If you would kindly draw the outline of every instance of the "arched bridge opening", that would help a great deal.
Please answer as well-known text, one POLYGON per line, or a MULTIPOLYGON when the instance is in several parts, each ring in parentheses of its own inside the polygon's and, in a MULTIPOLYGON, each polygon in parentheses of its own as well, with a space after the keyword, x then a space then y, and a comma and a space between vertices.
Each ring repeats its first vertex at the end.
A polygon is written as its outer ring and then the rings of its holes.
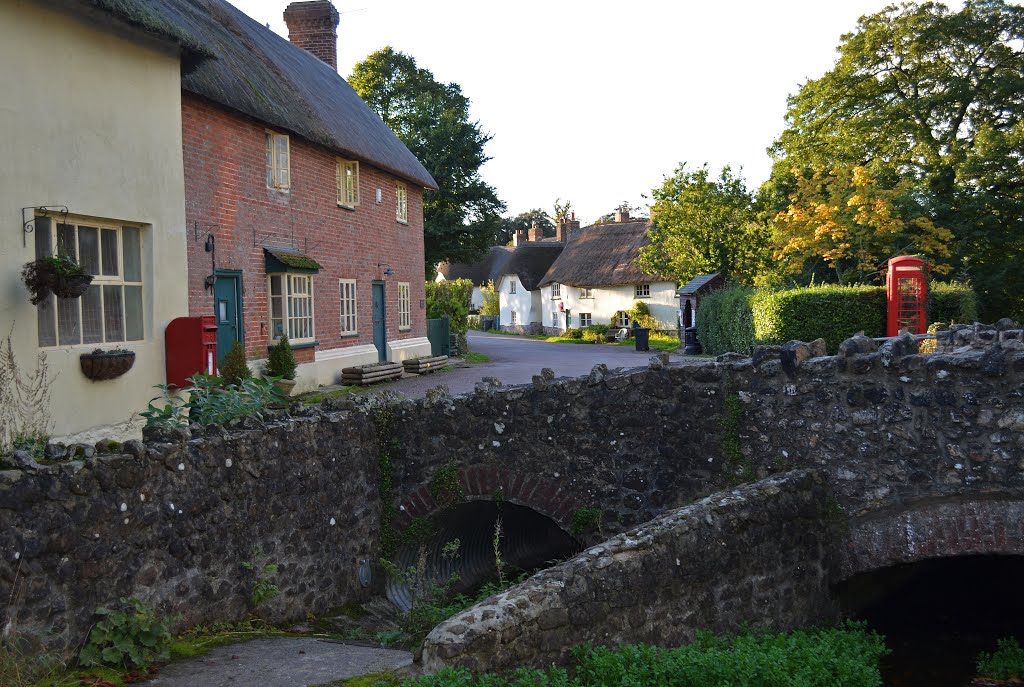
POLYGON ((862 620, 887 637, 886 642, 892 653, 882 661, 885 684, 937 687, 963 687, 975 675, 975 658, 980 651, 994 651, 998 638, 1013 637, 1024 642, 1024 518, 1024 501, 994 499, 979 501, 951 501, 920 505, 898 512, 851 520, 838 560, 838 581, 833 590, 835 599, 845 616, 862 620))
POLYGON ((472 597, 486 584, 502 580, 509 582, 571 556, 580 550, 581 544, 553 520, 530 507, 501 500, 466 500, 412 522, 405 531, 394 561, 400 574, 390 576, 386 588, 387 596, 397 607, 408 610, 419 596, 462 594, 472 597))

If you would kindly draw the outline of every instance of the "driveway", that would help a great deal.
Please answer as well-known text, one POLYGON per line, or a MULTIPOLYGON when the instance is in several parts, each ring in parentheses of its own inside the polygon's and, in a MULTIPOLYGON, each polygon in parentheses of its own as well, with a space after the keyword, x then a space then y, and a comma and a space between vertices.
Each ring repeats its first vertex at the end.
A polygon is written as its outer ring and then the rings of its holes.
MULTIPOLYGON (((571 377, 587 375, 595 364, 604 363, 610 368, 647 367, 650 357, 658 351, 638 352, 631 346, 553 343, 519 336, 506 336, 470 331, 468 335, 470 350, 489 356, 491 361, 431 374, 405 379, 373 389, 372 394, 387 390, 397 392, 412 398, 422 397, 428 389, 441 384, 446 384, 452 394, 470 393, 484 377, 497 377, 504 385, 527 384, 545 367, 553 369, 557 377, 571 377)), ((673 352, 672 363, 683 361, 685 357, 673 352)))

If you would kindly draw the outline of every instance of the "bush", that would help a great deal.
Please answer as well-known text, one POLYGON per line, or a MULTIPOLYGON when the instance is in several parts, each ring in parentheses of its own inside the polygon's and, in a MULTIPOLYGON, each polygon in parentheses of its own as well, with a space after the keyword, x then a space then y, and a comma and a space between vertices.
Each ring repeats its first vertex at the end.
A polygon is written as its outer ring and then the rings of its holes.
POLYGON ((98 608, 95 613, 103 617, 93 627, 79 657, 80 664, 87 667, 103 665, 119 668, 143 668, 155 662, 169 659, 172 638, 170 632, 171 620, 159 617, 137 598, 121 599, 121 609, 98 608))
POLYGON ((657 328, 657 322, 654 317, 650 314, 650 310, 648 305, 645 301, 636 300, 630 312, 630 316, 632 327, 648 328, 653 329, 657 328))
MULTIPOLYGON (((886 292, 884 287, 823 285, 788 290, 755 292, 750 300, 755 339, 758 343, 779 344, 792 340, 809 341, 823 337, 830 352, 836 352, 840 343, 860 330, 870 337, 884 336, 886 329, 886 292)), ((698 321, 704 313, 698 314, 698 321)))
POLYGON ((997 650, 993 653, 981 652, 976 659, 977 672, 979 676, 1001 680, 1007 680, 1024 678, 1024 650, 1015 638, 1004 638, 997 641, 997 650))
POLYGON ((500 295, 496 289, 493 281, 488 281, 481 289, 483 301, 480 307, 479 315, 490 316, 496 316, 500 315, 500 295))
POLYGON ((261 419, 269 407, 282 401, 283 397, 270 380, 262 378, 244 379, 238 387, 231 386, 225 389, 219 377, 198 374, 191 378, 192 385, 180 391, 188 396, 187 402, 165 385, 158 385, 164 391, 162 396, 152 400, 141 414, 146 420, 146 425, 165 428, 182 427, 194 422, 202 425, 223 424, 235 418, 251 416, 261 419), (158 400, 162 402, 159 406, 153 403, 158 400))
POLYGON ((225 385, 232 385, 239 386, 244 379, 248 379, 252 377, 251 372, 246 362, 245 350, 240 341, 235 340, 231 349, 224 358, 224 364, 220 370, 220 376, 225 385))
POLYGON ((929 308, 928 321, 944 323, 970 324, 976 322, 978 318, 978 306, 976 294, 969 285, 957 282, 944 283, 938 282, 932 282, 929 286, 929 293, 928 304, 929 308))
POLYGON ((581 340, 585 337, 582 329, 568 328, 564 333, 564 338, 575 340, 581 340))
POLYGON ((603 343, 605 339, 605 335, 609 329, 608 325, 598 324, 586 326, 582 331, 584 340, 596 343, 603 343))
POLYGON ((268 376, 281 378, 294 381, 296 372, 297 364, 289 341, 287 335, 282 335, 277 344, 272 347, 270 351, 268 360, 265 367, 265 371, 268 376))
MULTIPOLYGON (((457 336, 459 350, 468 350, 466 335, 468 327, 467 317, 469 313, 474 285, 470 279, 458 279, 440 282, 426 282, 426 299, 427 319, 440 319, 447 315, 451 332, 457 336)), ((481 314, 488 314, 481 308, 481 314)), ((485 298, 485 308, 487 303, 485 298)))
POLYGON ((746 287, 734 286, 715 291, 700 300, 697 322, 697 334, 704 351, 715 355, 730 352, 751 354, 754 344, 754 330, 750 302, 753 291, 746 287))

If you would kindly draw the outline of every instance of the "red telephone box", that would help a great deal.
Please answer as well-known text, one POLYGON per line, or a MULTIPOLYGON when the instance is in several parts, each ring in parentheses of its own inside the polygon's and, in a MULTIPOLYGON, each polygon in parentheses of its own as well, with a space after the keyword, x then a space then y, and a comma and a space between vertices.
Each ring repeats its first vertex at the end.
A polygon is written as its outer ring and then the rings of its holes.
POLYGON ((900 330, 905 328, 916 334, 924 334, 926 330, 926 311, 927 285, 925 272, 926 264, 923 259, 911 256, 901 256, 888 260, 887 289, 887 336, 897 336, 900 330))
POLYGON ((198 373, 217 374, 217 361, 216 342, 217 326, 213 315, 194 317, 179 317, 170 322, 165 331, 166 363, 167 384, 179 387, 189 386, 188 379, 198 373))

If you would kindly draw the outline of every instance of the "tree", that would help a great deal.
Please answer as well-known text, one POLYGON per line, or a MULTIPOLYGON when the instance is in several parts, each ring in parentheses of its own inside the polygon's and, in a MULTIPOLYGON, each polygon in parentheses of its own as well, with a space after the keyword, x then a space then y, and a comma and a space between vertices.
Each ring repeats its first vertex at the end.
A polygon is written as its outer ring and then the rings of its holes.
POLYGON ((727 165, 716 179, 710 176, 707 165, 690 172, 682 163, 671 177, 666 177, 661 187, 653 189, 652 225, 649 230, 650 244, 641 250, 637 265, 645 272, 662 275, 683 283, 702 273, 721 272, 727 279, 750 283, 767 257, 768 235, 766 227, 756 221, 751 196, 742 177, 734 174, 727 165))
POLYGON ((907 4, 861 18, 854 32, 842 36, 837 64, 821 78, 807 81, 789 100, 787 127, 771 150, 783 169, 811 164, 821 168, 864 166, 883 187, 904 189, 904 202, 921 206, 936 225, 953 231, 953 267, 970 276, 983 293, 988 317, 1024 311, 1024 276, 1018 266, 1024 251, 1024 168, 1021 151, 1024 140, 1024 8, 999 0, 967 0, 960 12, 952 12, 939 3, 907 4))
POLYGON ((505 207, 494 188, 481 179, 480 168, 489 158, 483 150, 491 135, 483 132, 478 122, 469 119, 469 101, 456 83, 439 83, 430 71, 418 67, 412 57, 386 46, 355 66, 349 82, 359 95, 399 137, 437 181, 439 189, 424 193, 424 230, 426 273, 440 262, 473 262, 494 242, 505 207))
POLYGON ((488 280, 488 282, 481 287, 482 299, 482 303, 480 307, 480 315, 487 316, 498 316, 500 313, 500 295, 497 291, 493 280, 488 280))
POLYGON ((554 236, 556 232, 555 226, 545 211, 540 208, 536 208, 512 217, 502 218, 496 237, 496 245, 503 245, 509 243, 518 230, 527 230, 535 225, 542 230, 542 235, 546 237, 554 236))
POLYGON ((887 259, 896 255, 911 253, 921 254, 929 260, 932 270, 945 275, 951 268, 944 260, 952 254, 948 246, 953 236, 948 229, 937 227, 927 215, 919 212, 914 216, 904 216, 897 203, 906 193, 905 184, 894 189, 885 189, 872 179, 864 167, 838 167, 828 172, 816 171, 809 176, 795 169, 796 186, 787 209, 776 216, 772 223, 775 245, 774 267, 782 275, 809 273, 820 280, 822 276, 815 263, 824 263, 834 274, 824 280, 844 284, 876 282, 880 280, 887 259))

